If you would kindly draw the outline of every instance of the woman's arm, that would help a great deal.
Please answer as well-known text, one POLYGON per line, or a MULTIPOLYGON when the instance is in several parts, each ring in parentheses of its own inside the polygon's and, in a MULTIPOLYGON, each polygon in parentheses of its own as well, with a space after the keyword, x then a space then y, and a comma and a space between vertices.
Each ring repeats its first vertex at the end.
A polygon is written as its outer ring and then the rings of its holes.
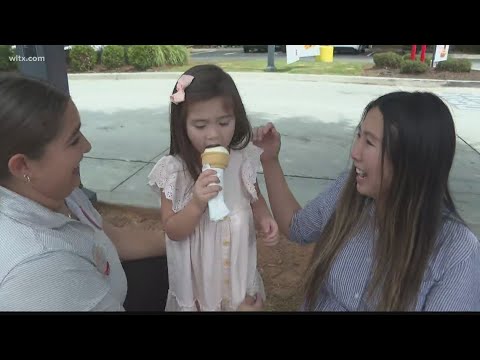
POLYGON ((267 123, 266 125, 254 129, 253 143, 257 146, 261 148, 263 152, 260 157, 264 173, 265 180, 271 208, 275 219, 281 232, 288 237, 290 226, 293 216, 301 207, 290 190, 287 183, 282 169, 279 162, 278 156, 281 146, 281 138, 280 134, 272 123, 267 123))
POLYGON ((145 230, 130 228, 129 227, 121 228, 115 226, 105 221, 103 223, 103 227, 106 234, 114 244, 121 260, 133 260, 151 257, 162 256, 166 255, 165 238, 165 233, 161 230, 145 230))
POLYGON ((475 236, 471 233, 471 243, 473 248, 469 256, 453 265, 446 270, 442 278, 436 283, 432 287, 427 294, 424 306, 422 310, 427 311, 445 312, 446 311, 480 311, 480 246, 475 236))
POLYGON ((325 193, 321 194, 309 202, 303 210, 289 188, 279 161, 278 155, 281 147, 280 135, 271 122, 254 130, 254 144, 260 147, 264 150, 261 156, 261 160, 268 194, 271 208, 275 219, 281 232, 291 240, 302 243, 307 243, 318 240, 328 220, 334 211, 341 191, 345 182, 346 176, 342 176, 333 183, 325 193))
POLYGON ((269 197, 270 204, 274 217, 278 224, 279 229, 285 236, 289 237, 291 221, 294 215, 301 207, 289 188, 282 169, 279 162, 278 158, 270 159, 271 160, 262 161, 262 163, 267 190, 269 197))

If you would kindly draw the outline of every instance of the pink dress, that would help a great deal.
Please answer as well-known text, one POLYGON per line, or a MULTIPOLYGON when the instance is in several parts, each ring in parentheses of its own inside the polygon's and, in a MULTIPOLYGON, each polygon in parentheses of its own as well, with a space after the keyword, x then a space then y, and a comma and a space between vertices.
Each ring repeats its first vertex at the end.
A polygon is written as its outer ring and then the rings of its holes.
MULTIPOLYGON (((255 187, 257 171, 260 167, 260 156, 262 150, 250 143, 244 150, 231 150, 229 164, 224 173, 224 194, 225 202, 230 211, 230 215, 222 221, 214 222, 209 219, 208 207, 193 233, 183 240, 175 241, 166 238, 169 279, 169 288, 166 311, 234 311, 247 295, 259 294, 265 299, 263 282, 257 270, 257 255, 255 227, 250 203, 258 199, 255 187)), ((181 211, 191 199, 194 183, 183 161, 175 156, 165 156, 159 160, 148 176, 149 184, 156 192, 163 191, 167 199, 172 201, 174 213, 181 211)))

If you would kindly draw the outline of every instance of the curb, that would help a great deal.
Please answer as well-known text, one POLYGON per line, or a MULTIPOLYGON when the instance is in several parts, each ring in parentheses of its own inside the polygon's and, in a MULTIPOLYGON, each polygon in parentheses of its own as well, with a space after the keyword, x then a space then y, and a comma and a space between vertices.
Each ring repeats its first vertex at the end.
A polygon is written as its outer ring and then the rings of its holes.
MULTIPOLYGON (((426 79, 379 77, 336 75, 289 74, 254 72, 229 72, 233 77, 240 78, 262 77, 263 79, 280 80, 284 80, 287 78, 299 81, 326 81, 367 85, 407 86, 454 87, 461 87, 480 88, 480 81, 460 80, 448 80, 426 79)), ((176 80, 183 73, 179 72, 134 72, 132 73, 98 73, 76 74, 68 74, 68 80, 127 80, 136 79, 140 80, 157 79, 163 79, 176 80)))
POLYGON ((183 73, 179 72, 133 72, 131 73, 78 73, 68 74, 68 80, 116 80, 145 79, 176 79, 183 73))

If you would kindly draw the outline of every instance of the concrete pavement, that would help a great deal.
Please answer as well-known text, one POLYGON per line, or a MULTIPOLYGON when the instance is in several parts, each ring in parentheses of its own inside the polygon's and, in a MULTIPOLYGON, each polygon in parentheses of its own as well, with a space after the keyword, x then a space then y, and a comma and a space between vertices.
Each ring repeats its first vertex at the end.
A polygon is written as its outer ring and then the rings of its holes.
MULTIPOLYGON (((302 205, 322 191, 338 174, 349 166, 349 151, 355 128, 366 104, 375 97, 396 90, 422 90, 436 92, 450 105, 455 117, 458 135, 457 152, 451 178, 451 187, 461 213, 479 238, 480 236, 480 124, 478 119, 480 111, 480 89, 477 84, 469 84, 399 79, 384 79, 359 77, 253 73, 232 73, 254 126, 273 120, 282 134, 281 160, 290 186, 302 205)), ((169 142, 168 98, 180 73, 143 73, 139 74, 117 74, 69 75, 71 94, 79 109, 82 119, 82 130, 93 146, 92 151, 86 155, 81 167, 82 181, 86 187, 96 192, 100 201, 150 207, 159 207, 158 199, 146 184, 147 175, 157 160, 168 152, 169 142)), ((263 176, 260 172, 258 180, 265 193, 263 176)))

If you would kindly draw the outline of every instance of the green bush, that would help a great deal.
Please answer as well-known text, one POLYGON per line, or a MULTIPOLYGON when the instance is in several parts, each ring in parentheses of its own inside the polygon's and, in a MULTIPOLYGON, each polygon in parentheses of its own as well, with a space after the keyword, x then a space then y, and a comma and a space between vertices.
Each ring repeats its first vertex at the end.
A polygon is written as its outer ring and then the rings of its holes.
MULTIPOLYGON (((480 52, 480 45, 455 45, 455 50, 467 53, 472 53, 479 54, 480 52)), ((453 46, 452 44, 451 48, 453 46)))
POLYGON ((122 45, 124 49, 124 60, 125 64, 126 64, 130 65, 128 57, 128 49, 132 46, 130 45, 122 45))
POLYGON ((373 59, 376 67, 382 68, 386 68, 395 69, 400 68, 403 62, 402 56, 393 52, 387 52, 383 53, 380 53, 374 54, 373 59))
POLYGON ((10 57, 16 56, 15 55, 15 54, 11 46, 12 45, 0 45, 0 71, 7 71, 15 69, 17 65, 14 61, 10 61, 10 57))
POLYGON ((161 66, 165 64, 165 57, 163 52, 160 46, 156 45, 133 45, 128 48, 128 63, 132 65, 139 70, 145 70, 149 68, 157 66, 161 66))
MULTIPOLYGON (((426 56, 425 59, 425 63, 429 66, 431 66, 432 57, 430 56, 426 56)), ((406 54, 402 56, 402 59, 405 61, 410 60, 410 54, 406 54)), ((420 57, 418 54, 415 61, 420 61, 420 57)))
POLYGON ((427 71, 428 67, 427 63, 423 63, 419 61, 405 60, 404 61, 400 68, 400 73, 414 74, 423 73, 427 71))
POLYGON ((189 58, 189 51, 186 46, 174 45, 160 45, 161 48, 165 57, 165 64, 170 65, 183 65, 188 64, 189 58))
POLYGON ((118 45, 108 45, 103 48, 101 59, 102 64, 106 66, 109 69, 117 68, 125 65, 125 50, 124 46, 118 45))
POLYGON ((70 51, 70 64, 73 70, 83 72, 87 71, 92 70, 97 62, 97 53, 95 49, 91 46, 87 45, 74 45, 70 51))
POLYGON ((452 58, 445 61, 438 62, 438 63, 436 67, 436 71, 441 71, 462 72, 470 72, 471 70, 472 63, 470 60, 466 59, 452 59, 452 58))
POLYGON ((95 49, 96 53, 96 64, 101 64, 102 62, 103 47, 102 47, 98 49, 95 49))

